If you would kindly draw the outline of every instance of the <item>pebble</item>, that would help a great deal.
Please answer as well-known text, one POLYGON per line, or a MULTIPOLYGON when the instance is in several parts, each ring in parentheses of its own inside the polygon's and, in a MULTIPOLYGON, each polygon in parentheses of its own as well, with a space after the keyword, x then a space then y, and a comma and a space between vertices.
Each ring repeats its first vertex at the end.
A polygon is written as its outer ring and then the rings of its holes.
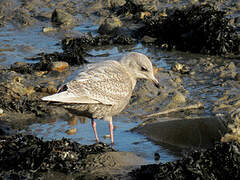
POLYGON ((159 153, 154 153, 154 159, 155 161, 159 161, 160 160, 160 156, 159 153))
POLYGON ((47 74, 47 71, 36 71, 35 70, 34 75, 39 76, 43 76, 41 75, 47 74))
POLYGON ((67 130, 64 132, 67 133, 69 135, 75 135, 77 133, 77 129, 75 128, 67 130))
POLYGON ((58 31, 57 30, 57 28, 51 27, 45 27, 41 30, 45 33, 58 31))
POLYGON ((104 139, 110 138, 110 135, 108 134, 106 135, 104 135, 104 139))
POLYGON ((240 73, 237 73, 235 77, 236 81, 240 81, 240 73))
POLYGON ((182 93, 178 92, 176 92, 172 98, 172 101, 175 103, 180 103, 178 104, 182 103, 185 103, 186 102, 186 98, 185 97, 182 93))
POLYGON ((56 71, 61 72, 69 68, 69 64, 67 62, 61 61, 55 61, 57 62, 52 62, 50 65, 49 70, 52 71, 56 71))
POLYGON ((176 72, 178 72, 182 74, 189 73, 190 71, 190 67, 187 65, 178 63, 177 61, 172 67, 172 70, 176 72))
POLYGON ((151 13, 147 11, 145 12, 141 12, 140 15, 140 19, 145 19, 143 18, 147 17, 151 15, 151 13))
POLYGON ((152 43, 156 41, 157 39, 158 38, 154 38, 146 35, 140 40, 144 43, 152 43))
POLYGON ((3 114, 3 109, 0 108, 0 114, 3 114))

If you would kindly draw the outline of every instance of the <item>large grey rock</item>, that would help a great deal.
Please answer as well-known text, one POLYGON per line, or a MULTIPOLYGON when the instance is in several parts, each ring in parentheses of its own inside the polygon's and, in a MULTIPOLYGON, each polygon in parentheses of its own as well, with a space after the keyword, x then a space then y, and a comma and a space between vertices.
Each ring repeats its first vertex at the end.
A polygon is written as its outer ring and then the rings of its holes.
MULTIPOLYGON (((155 121, 150 123, 146 122, 133 130, 144 135, 151 140, 157 143, 165 143, 176 146, 181 147, 209 147, 213 145, 214 141, 220 141, 221 137, 226 133, 226 129, 221 120, 217 118, 206 118, 184 119, 174 119, 170 120, 166 118, 164 119, 159 119, 155 121)), ((151 121, 153 120, 148 120, 151 121)))

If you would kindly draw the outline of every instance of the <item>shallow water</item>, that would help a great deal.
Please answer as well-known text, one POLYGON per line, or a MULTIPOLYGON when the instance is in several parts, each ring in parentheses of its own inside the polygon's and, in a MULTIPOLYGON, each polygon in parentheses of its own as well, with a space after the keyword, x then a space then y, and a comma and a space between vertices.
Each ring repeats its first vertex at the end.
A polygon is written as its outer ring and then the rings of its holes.
MULTIPOLYGON (((0 29, 0 50, 1 48, 0 57, 0 65, 10 65, 16 62, 35 62, 26 59, 42 52, 49 53, 56 51, 61 52, 60 42, 60 38, 53 34, 46 34, 42 33, 42 26, 34 26, 22 29, 15 29, 12 25, 8 25, 5 27, 0 29)), ((127 151, 132 152, 146 159, 146 163, 154 163, 154 153, 160 153, 160 162, 164 162, 173 161, 179 157, 171 154, 167 147, 163 147, 159 145, 155 145, 143 136, 139 134, 130 132, 131 128, 136 127, 139 123, 122 121, 123 117, 114 117, 114 125, 118 127, 114 129, 115 141, 114 149, 121 151, 127 151)), ((82 144, 91 144, 95 143, 94 135, 89 121, 82 123, 78 119, 74 126, 70 122, 62 119, 52 120, 51 122, 42 124, 38 123, 30 125, 27 130, 21 131, 33 134, 46 140, 69 138, 82 144), (77 133, 70 135, 66 131, 72 129, 77 133)), ((101 61, 108 59, 117 59, 128 51, 136 51, 144 53, 151 57, 158 57, 163 56, 158 52, 151 52, 151 49, 144 48, 140 43, 135 46, 124 46, 101 48, 89 51, 89 54, 98 57, 87 57, 86 59, 91 62, 101 61)), ((97 123, 97 128, 101 141, 108 143, 110 143, 110 138, 104 139, 103 136, 109 133, 108 127, 108 123, 100 119, 97 123)), ((90 24, 84 24, 73 29, 83 33, 91 32, 95 36, 98 27, 90 24)), ((161 58, 157 60, 153 58, 154 63, 158 66, 168 68, 168 65, 161 58)), ((171 151, 174 155, 175 152, 171 151)))
POLYGON ((43 53, 50 53, 56 51, 60 52, 62 48, 58 45, 59 41, 59 40, 52 36, 48 36, 42 32, 42 27, 40 26, 36 26, 28 27, 21 29, 17 29, 11 25, 7 25, 6 27, 0 28, 0 65, 10 65, 16 62, 34 62, 25 59, 29 58, 36 55, 36 54, 43 53))
MULTIPOLYGON (((168 149, 168 146, 163 146, 154 144, 147 139, 142 135, 128 131, 132 128, 136 127, 140 123, 132 122, 128 122, 121 117, 117 116, 118 117, 114 117, 114 137, 115 141, 114 145, 114 149, 121 151, 133 152, 146 160, 146 163, 154 163, 174 161, 180 157, 176 155, 176 151, 171 151, 174 149, 168 149), (159 161, 154 161, 154 153, 159 153, 160 157, 159 161)), ((64 138, 68 138, 81 144, 91 144, 95 143, 95 137, 91 125, 91 121, 86 118, 75 117, 73 120, 69 121, 61 119, 54 120, 48 123, 37 123, 30 126, 25 130, 21 132, 35 135, 46 140, 60 139, 64 138)), ((110 144, 110 138, 107 138, 104 136, 109 135, 108 122, 101 120, 96 120, 97 126, 97 131, 101 142, 105 143, 110 144)))
MULTIPOLYGON (((60 39, 61 39, 59 34, 46 34, 42 33, 42 26, 35 26, 23 29, 15 29, 10 25, 5 27, 0 29, 0 50, 3 49, 0 53, 0 65, 10 65, 13 63, 18 61, 23 62, 32 62, 26 59, 42 52, 49 53, 56 51, 61 52, 60 39)), ((175 147, 164 144, 156 145, 151 142, 143 136, 136 133, 130 132, 130 129, 136 127, 138 123, 126 120, 130 117, 125 117, 121 114, 118 116, 114 117, 114 125, 118 127, 114 129, 115 141, 114 149, 121 151, 127 151, 132 152, 146 159, 146 163, 154 163, 154 153, 160 153, 160 162, 164 162, 173 161, 181 157, 181 152, 175 147)), ((30 125, 27 129, 21 132, 33 134, 46 140, 69 138, 82 144, 91 144, 96 143, 90 122, 85 120, 75 119, 73 124, 71 121, 62 119, 54 119, 49 121, 49 123, 38 123, 30 125), (69 132, 72 128, 73 130, 69 132)), ((141 44, 138 44, 133 46, 119 46, 99 47, 88 52, 93 57, 85 57, 90 62, 95 62, 110 59, 117 59, 127 52, 134 51, 143 53, 150 57, 155 65, 159 67, 162 67, 168 70, 171 68, 171 64, 182 55, 174 52, 165 52, 156 48, 146 47, 141 44)), ((108 124, 102 120, 98 120, 97 123, 97 129, 101 141, 108 143, 110 143, 110 138, 104 139, 103 136, 109 133, 108 124)), ((73 29, 74 31, 78 31, 80 33, 85 33, 90 32, 94 35, 96 35, 98 26, 86 23, 73 29)), ((189 87, 188 89, 194 98, 194 88, 189 87)), ((202 88, 202 86, 197 88, 202 88)))

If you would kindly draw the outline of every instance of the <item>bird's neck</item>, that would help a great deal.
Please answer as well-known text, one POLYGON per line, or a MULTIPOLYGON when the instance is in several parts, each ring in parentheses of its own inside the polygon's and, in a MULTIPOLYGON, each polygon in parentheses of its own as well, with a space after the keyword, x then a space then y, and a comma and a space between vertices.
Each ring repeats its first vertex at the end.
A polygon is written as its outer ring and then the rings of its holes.
POLYGON ((134 89, 136 84, 137 80, 135 77, 135 72, 133 71, 129 68, 123 64, 122 64, 125 69, 126 73, 128 74, 131 81, 132 87, 132 91, 134 89))

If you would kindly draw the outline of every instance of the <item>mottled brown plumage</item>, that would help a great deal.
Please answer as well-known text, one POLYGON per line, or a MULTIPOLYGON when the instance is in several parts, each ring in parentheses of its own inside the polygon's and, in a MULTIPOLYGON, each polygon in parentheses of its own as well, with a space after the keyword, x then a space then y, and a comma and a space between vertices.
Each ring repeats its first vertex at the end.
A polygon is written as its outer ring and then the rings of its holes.
POLYGON ((151 79, 154 83, 158 85, 158 82, 153 74, 153 68, 150 60, 144 55, 140 53, 128 53, 127 55, 123 56, 119 62, 117 61, 110 60, 86 66, 83 70, 78 70, 72 74, 60 88, 59 92, 53 95, 42 98, 42 100, 58 102, 62 103, 63 106, 71 112, 75 114, 85 116, 92 119, 92 123, 97 142, 98 140, 95 121, 93 119, 98 118, 98 119, 102 118, 105 120, 109 121, 110 134, 112 142, 113 144, 112 117, 113 116, 121 112, 129 102, 131 96, 137 80, 139 78, 151 79))

